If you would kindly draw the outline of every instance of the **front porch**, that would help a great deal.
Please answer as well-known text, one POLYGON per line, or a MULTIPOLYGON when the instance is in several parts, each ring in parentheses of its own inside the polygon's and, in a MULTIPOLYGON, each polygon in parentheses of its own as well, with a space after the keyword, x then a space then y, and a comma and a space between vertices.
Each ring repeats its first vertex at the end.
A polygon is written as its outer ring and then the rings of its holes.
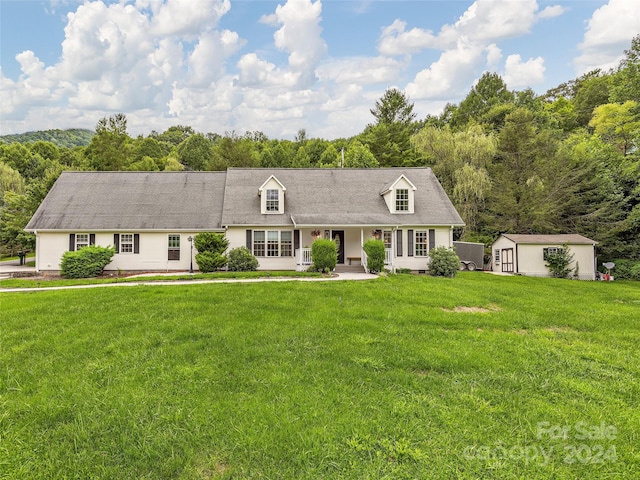
POLYGON ((393 230, 376 229, 375 227, 361 227, 359 228, 340 228, 322 229, 316 228, 300 229, 300 242, 301 246, 295 250, 296 270, 303 271, 309 268, 312 264, 311 250, 310 246, 316 238, 324 238, 336 241, 338 248, 338 259, 336 270, 344 272, 351 271, 367 271, 367 258, 363 248, 364 242, 372 238, 376 238, 385 241, 385 267, 394 270, 393 259, 394 237, 393 230))

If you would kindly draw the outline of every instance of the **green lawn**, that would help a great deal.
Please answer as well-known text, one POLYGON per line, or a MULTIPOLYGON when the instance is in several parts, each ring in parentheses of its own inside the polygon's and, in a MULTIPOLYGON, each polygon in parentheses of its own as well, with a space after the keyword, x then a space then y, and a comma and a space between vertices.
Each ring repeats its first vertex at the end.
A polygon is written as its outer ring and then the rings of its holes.
POLYGON ((339 478, 343 479, 452 478, 635 478, 640 468, 640 284, 631 282, 590 282, 498 276, 466 272, 453 279, 400 275, 360 282, 307 282, 149 286, 0 294, 0 478, 198 479, 227 478, 339 478), (485 311, 455 311, 456 307, 475 307, 485 311))

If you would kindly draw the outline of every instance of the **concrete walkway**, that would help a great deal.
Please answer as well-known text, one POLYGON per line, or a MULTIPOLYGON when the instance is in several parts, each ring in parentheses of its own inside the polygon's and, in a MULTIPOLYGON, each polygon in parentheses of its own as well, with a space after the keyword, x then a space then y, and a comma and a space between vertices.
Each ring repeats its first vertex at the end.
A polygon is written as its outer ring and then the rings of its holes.
MULTIPOLYGON (((19 288, 0 288, 0 293, 17 292, 52 291, 70 289, 80 289, 110 287, 156 286, 157 285, 165 286, 170 285, 191 285, 217 283, 239 283, 278 282, 305 281, 305 282, 359 280, 371 280, 379 277, 373 274, 348 272, 349 273, 340 273, 330 277, 269 277, 246 279, 208 279, 153 281, 144 281, 144 275, 139 275, 140 281, 133 281, 113 283, 83 285, 67 286, 41 287, 19 288)), ((169 275, 175 275, 181 272, 175 272, 169 275)))

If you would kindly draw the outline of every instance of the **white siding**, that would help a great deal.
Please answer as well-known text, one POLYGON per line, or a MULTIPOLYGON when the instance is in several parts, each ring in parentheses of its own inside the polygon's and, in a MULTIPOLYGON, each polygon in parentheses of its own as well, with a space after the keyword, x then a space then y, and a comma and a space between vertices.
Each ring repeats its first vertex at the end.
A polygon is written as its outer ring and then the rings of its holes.
MULTIPOLYGON (((138 232, 133 231, 120 233, 139 233, 139 254, 131 253, 116 253, 111 262, 105 269, 106 271, 127 270, 156 271, 185 271, 189 269, 190 263, 190 244, 186 238, 195 236, 198 232, 187 233, 167 232, 138 232), (168 261, 168 234, 179 234, 181 238, 180 247, 180 261, 168 261)), ((69 250, 69 234, 74 232, 57 233, 39 232, 37 236, 37 246, 36 267, 38 271, 59 271, 62 255, 69 250)), ((97 232, 95 236, 95 244, 104 247, 114 245, 114 232, 97 232)), ((195 260, 196 250, 194 246, 193 252, 194 258, 193 263, 194 269, 198 269, 195 260)), ((83 231, 77 233, 94 233, 89 231, 83 231)))

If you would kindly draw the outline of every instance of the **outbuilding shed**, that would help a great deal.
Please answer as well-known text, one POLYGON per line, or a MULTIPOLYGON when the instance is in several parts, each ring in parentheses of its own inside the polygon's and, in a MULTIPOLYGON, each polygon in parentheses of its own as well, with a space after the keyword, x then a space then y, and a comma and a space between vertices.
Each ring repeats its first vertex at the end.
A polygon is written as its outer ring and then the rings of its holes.
POLYGON ((502 234, 492 245, 492 271, 533 276, 552 276, 546 264, 547 255, 555 253, 566 246, 574 257, 570 266, 577 278, 584 280, 595 280, 597 262, 595 248, 597 242, 578 234, 533 235, 527 234, 502 234))

